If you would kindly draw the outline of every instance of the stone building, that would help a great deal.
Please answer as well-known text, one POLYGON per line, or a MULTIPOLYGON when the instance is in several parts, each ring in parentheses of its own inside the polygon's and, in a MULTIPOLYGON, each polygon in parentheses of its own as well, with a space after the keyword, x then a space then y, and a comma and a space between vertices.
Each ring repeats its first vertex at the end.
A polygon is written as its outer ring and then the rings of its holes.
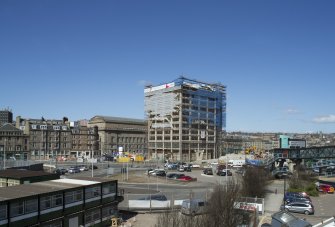
POLYGON ((55 158, 60 159, 65 159, 69 157, 72 146, 72 136, 70 127, 67 118, 60 120, 46 120, 42 117, 41 119, 24 119, 19 116, 16 119, 16 127, 24 132, 24 134, 28 136, 30 156, 31 159, 40 160, 46 160, 55 158))
POLYGON ((145 154, 147 149, 147 124, 145 120, 126 118, 115 117, 105 116, 96 116, 91 118, 88 124, 88 128, 97 127, 98 129, 100 149, 100 155, 109 155, 116 156, 118 152, 125 152, 145 154))
POLYGON ((89 128, 87 124, 88 124, 88 120, 80 120, 82 121, 78 121, 72 122, 70 123, 72 136, 72 142, 71 157, 74 158, 82 158, 84 159, 91 158, 93 153, 93 157, 98 156, 100 155, 98 151, 99 151, 99 140, 98 129, 96 126, 92 127, 89 128))
POLYGON ((1 165, 3 168, 3 164, 4 156, 7 161, 9 159, 14 160, 18 159, 19 160, 24 160, 29 159, 29 149, 28 136, 24 135, 22 131, 13 126, 12 124, 7 123, 0 127, 0 156, 2 163, 1 165))

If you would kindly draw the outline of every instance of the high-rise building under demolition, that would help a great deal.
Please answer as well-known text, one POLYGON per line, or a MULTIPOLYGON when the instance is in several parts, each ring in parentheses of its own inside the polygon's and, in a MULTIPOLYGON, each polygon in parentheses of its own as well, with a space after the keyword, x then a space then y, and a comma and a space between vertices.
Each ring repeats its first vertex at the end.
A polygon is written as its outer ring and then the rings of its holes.
POLYGON ((202 159, 218 158, 221 131, 225 129, 226 115, 226 87, 220 83, 206 83, 181 77, 172 82, 156 86, 146 86, 144 91, 145 97, 145 110, 148 122, 148 156, 155 159, 191 161, 202 159))

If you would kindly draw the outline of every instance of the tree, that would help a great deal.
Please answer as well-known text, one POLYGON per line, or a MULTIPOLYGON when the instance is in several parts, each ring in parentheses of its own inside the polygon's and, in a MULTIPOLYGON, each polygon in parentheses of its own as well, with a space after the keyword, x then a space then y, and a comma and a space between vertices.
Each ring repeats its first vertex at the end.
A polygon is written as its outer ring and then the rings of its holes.
POLYGON ((179 211, 171 210, 168 211, 159 215, 156 226, 157 227, 219 227, 223 226, 228 227, 235 227, 243 223, 249 223, 250 219, 249 214, 244 211, 239 209, 235 209, 235 202, 239 200, 240 196, 240 186, 233 181, 229 181, 226 185, 216 185, 213 192, 210 197, 208 201, 208 205, 206 210, 204 214, 199 215, 195 216, 190 216, 182 215, 179 211))
POLYGON ((257 197, 262 198, 265 196, 266 190, 266 186, 268 178, 266 171, 264 169, 257 167, 247 167, 245 171, 245 173, 242 179, 242 195, 245 197, 257 197))

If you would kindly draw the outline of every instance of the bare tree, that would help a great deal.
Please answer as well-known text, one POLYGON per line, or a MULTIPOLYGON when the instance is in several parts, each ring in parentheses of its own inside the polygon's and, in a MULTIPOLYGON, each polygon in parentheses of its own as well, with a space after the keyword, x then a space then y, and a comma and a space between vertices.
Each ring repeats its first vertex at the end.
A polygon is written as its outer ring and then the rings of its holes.
POLYGON ((264 169, 257 167, 247 167, 245 171, 245 173, 242 179, 242 195, 246 197, 264 197, 266 192, 266 186, 268 178, 266 171, 264 169))
POLYGON ((236 205, 236 201, 238 201, 240 197, 240 186, 233 181, 229 181, 226 185, 219 185, 215 186, 214 190, 211 196, 208 201, 208 205, 206 210, 204 214, 199 215, 195 216, 188 216, 180 214, 180 212, 172 212, 171 210, 160 215, 157 222, 156 227, 219 227, 223 226, 228 227, 235 227, 243 223, 249 223, 250 219, 249 214, 242 210, 235 209, 236 205))
POLYGON ((228 185, 217 185, 214 190, 214 191, 209 200, 209 204, 208 211, 206 215, 204 215, 204 219, 205 226, 220 226, 235 227, 240 223, 241 225, 244 218, 242 210, 236 209, 235 210, 236 204, 240 197, 240 186, 232 181, 227 182, 228 185))

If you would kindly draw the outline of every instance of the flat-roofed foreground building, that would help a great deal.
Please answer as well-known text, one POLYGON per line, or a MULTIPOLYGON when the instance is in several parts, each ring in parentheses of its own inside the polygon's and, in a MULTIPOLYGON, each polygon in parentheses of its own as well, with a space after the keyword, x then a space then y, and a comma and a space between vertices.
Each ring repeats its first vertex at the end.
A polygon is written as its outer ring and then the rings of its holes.
POLYGON ((0 173, 0 187, 14 186, 16 185, 33 183, 50 180, 55 180, 60 178, 59 174, 50 173, 42 171, 36 171, 21 169, 7 169, 5 170, 1 170, 0 173))
POLYGON ((21 185, 12 187, 0 188, 0 227, 5 226, 23 226, 62 227, 85 226, 111 226, 111 218, 117 211, 118 203, 124 199, 117 194, 118 185, 116 180, 110 180, 98 178, 79 178, 77 179, 61 179, 21 185))

